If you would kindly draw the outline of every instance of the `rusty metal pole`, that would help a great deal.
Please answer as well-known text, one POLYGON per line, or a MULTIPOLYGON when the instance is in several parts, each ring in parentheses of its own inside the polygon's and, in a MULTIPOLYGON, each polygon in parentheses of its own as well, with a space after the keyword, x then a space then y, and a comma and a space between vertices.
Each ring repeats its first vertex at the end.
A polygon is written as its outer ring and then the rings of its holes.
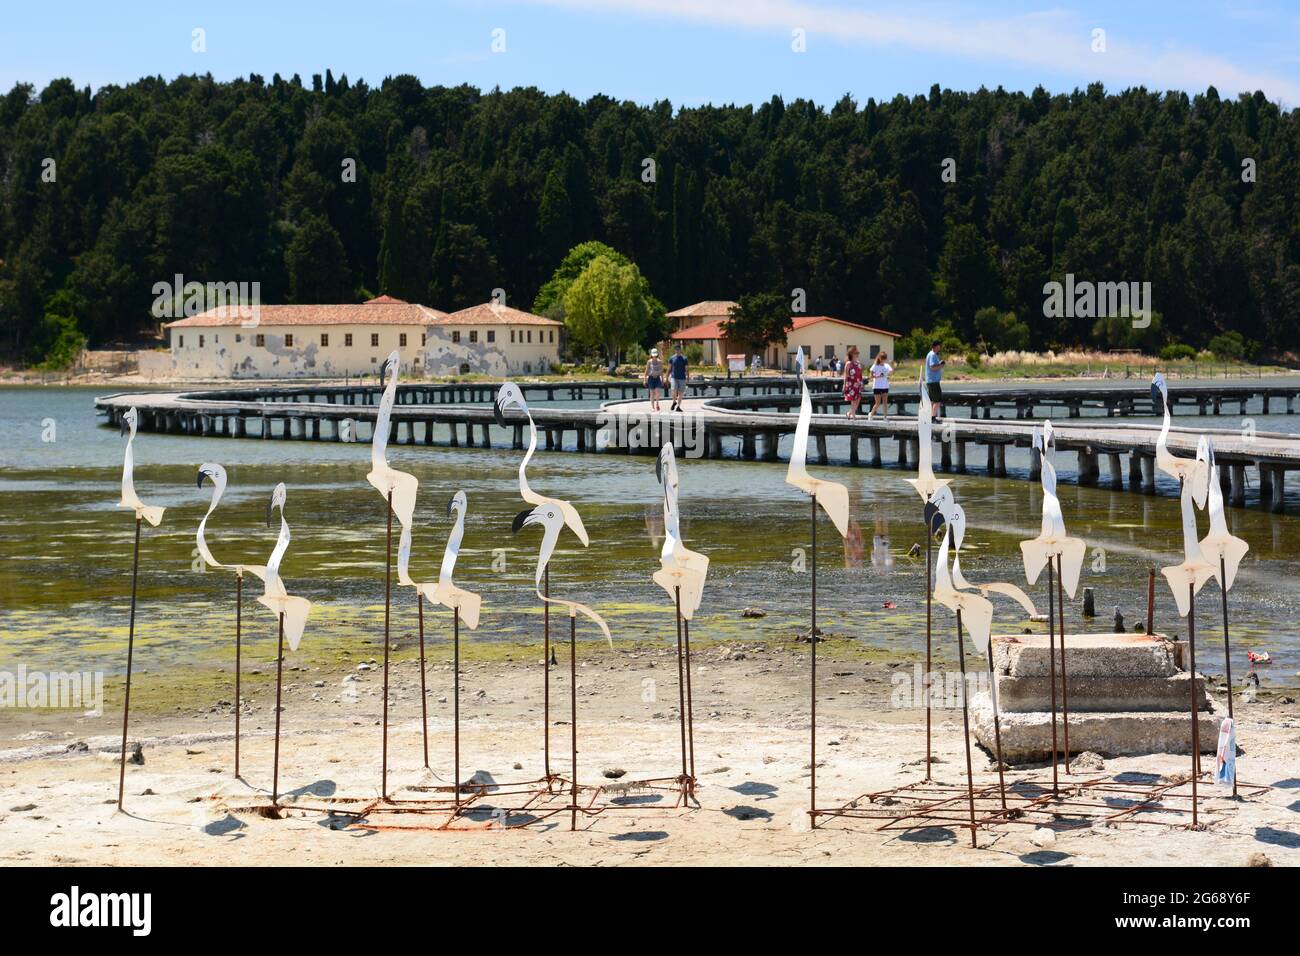
MULTIPOLYGON (((1224 556, 1220 556, 1220 577, 1223 624, 1225 664, 1226 677, 1228 690, 1228 713, 1229 719, 1234 719, 1233 702, 1233 694, 1234 686, 1232 680, 1227 596, 1226 583, 1226 569, 1224 556)), ((1237 783, 1236 776, 1234 772, 1233 785, 1233 797, 1237 797, 1237 783)))
POLYGON ((1049 673, 1051 712, 1052 760, 1053 796, 1059 796, 1057 757, 1058 752, 1057 737, 1057 730, 1055 651, 1055 617, 1056 613, 1055 602, 1054 564, 1050 557, 1047 564, 1048 578, 1049 606, 1048 634, 1049 638, 1049 673))
POLYGON ((424 763, 425 769, 430 769, 428 750, 427 697, 426 682, 426 668, 423 609, 423 596, 417 589, 418 626, 419 637, 422 719, 424 763))
POLYGON ((675 607, 677 650, 677 662, 679 697, 679 722, 681 745, 681 768, 680 785, 684 795, 687 790, 687 755, 686 722, 685 687, 683 668, 683 653, 682 622, 680 600, 680 587, 674 587, 675 607))
POLYGON ((137 515, 135 523, 134 549, 128 644, 128 656, 125 687, 121 755, 119 779, 119 793, 117 803, 118 811, 123 810, 124 783, 131 683, 133 664, 133 647, 134 629, 137 595, 141 517, 137 515))
POLYGON ((1154 611, 1155 589, 1155 568, 1148 568, 1148 595, 1147 624, 1146 631, 1149 636, 1154 632, 1154 611))
POLYGON ((972 848, 977 847, 974 797, 973 792, 973 774, 970 742, 966 673, 960 608, 957 612, 957 634, 959 654, 959 665, 961 673, 961 692, 967 779, 968 800, 972 848))
POLYGON ((1192 797, 1192 826, 1197 827, 1198 794, 1197 790, 1200 767, 1199 727, 1198 704, 1196 697, 1195 626, 1194 620, 1195 610, 1194 604, 1195 596, 1195 585, 1189 582, 1188 642, 1189 646, 1189 679, 1192 725, 1192 775, 1191 779, 1192 797))
POLYGON ((284 621, 284 615, 283 610, 279 615, 279 626, 277 662, 277 686, 274 753, 273 764, 273 806, 278 806, 278 770, 280 743, 280 737, 282 702, 282 674, 284 635, 283 631, 284 621))
MULTIPOLYGON (((549 611, 549 603, 543 600, 544 618, 544 652, 543 656, 544 682, 543 730, 544 740, 544 775, 546 783, 547 792, 551 792, 553 779, 550 763, 549 738, 549 683, 551 650, 550 646, 549 611)), ((545 597, 549 597, 549 565, 544 571, 543 593, 545 597)))
POLYGON ((1057 554, 1057 604, 1060 638, 1061 678, 1062 694, 1062 718, 1065 773, 1071 775, 1069 733, 1068 686, 1065 634, 1065 602, 1061 557, 1057 554))
POLYGON ((999 788, 1002 811, 1007 811, 1003 763, 1000 733, 1000 720, 997 700, 996 677, 993 662, 993 650, 992 639, 991 636, 987 654, 990 680, 990 703, 994 720, 996 757, 999 780, 999 788))
POLYGON ((570 657, 571 699, 571 772, 572 776, 571 787, 571 831, 576 830, 576 816, 578 804, 577 739, 576 703, 577 699, 576 674, 576 611, 570 608, 570 657))
POLYGON ((381 785, 381 799, 387 801, 388 712, 389 708, 389 655, 390 633, 392 529, 392 491, 390 490, 387 500, 387 540, 386 563, 384 638, 383 727, 381 785))
POLYGON ((240 779, 240 725, 242 704, 241 697, 242 590, 243 573, 241 569, 237 574, 236 605, 236 645, 235 678, 235 739, 234 744, 235 768, 234 773, 236 779, 240 779))
POLYGON ((811 619, 809 636, 810 652, 810 827, 815 829, 817 824, 816 799, 816 651, 817 636, 816 615, 816 524, 817 510, 815 491, 811 497, 811 619))
POLYGON ((926 671, 921 685, 925 697, 926 719, 926 769, 924 782, 930 782, 932 766, 932 725, 931 702, 932 634, 932 592, 933 582, 932 559, 933 535, 927 523, 926 533, 926 671))
POLYGON ((693 705, 691 675, 691 659, 689 626, 690 620, 686 618, 683 622, 685 654, 687 725, 689 756, 689 774, 690 794, 694 795, 696 783, 694 752, 693 723, 693 705))
POLYGON ((459 709, 460 696, 459 689, 459 622, 458 609, 453 609, 453 653, 454 691, 453 698, 454 720, 454 803, 457 813, 460 806, 459 799, 461 779, 460 770, 460 732, 459 709))

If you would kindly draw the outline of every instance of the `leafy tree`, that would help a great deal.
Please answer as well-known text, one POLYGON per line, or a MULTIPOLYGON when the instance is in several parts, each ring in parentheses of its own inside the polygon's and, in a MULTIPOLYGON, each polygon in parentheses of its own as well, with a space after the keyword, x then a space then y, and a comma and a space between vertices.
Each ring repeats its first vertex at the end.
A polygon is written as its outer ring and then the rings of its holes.
POLYGON ((322 217, 314 215, 308 217, 296 231, 285 252, 285 262, 289 276, 290 295, 295 303, 328 303, 349 301, 353 294, 349 279, 345 252, 337 233, 322 217))
POLYGON ((1014 312, 1001 312, 995 307, 989 306, 976 311, 974 318, 974 323, 976 331, 990 353, 1000 351, 1023 351, 1028 349, 1030 344, 1030 330, 1027 324, 1018 320, 1014 312))
POLYGON ((571 342, 578 347, 599 350, 609 362, 616 363, 623 349, 640 341, 651 321, 651 304, 642 292, 643 279, 634 265, 619 263, 609 257, 597 256, 570 285, 564 296, 565 323, 571 342))
POLYGON ((743 294, 731 309, 728 318, 721 323, 721 330, 726 338, 740 341, 756 351, 763 351, 770 343, 783 341, 794 324, 788 299, 779 293, 771 292, 743 294))

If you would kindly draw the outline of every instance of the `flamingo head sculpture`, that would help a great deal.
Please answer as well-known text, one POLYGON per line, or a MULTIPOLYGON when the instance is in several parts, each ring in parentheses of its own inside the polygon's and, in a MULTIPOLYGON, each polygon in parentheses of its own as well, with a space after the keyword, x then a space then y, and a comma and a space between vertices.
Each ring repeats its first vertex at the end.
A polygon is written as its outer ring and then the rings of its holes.
POLYGON ((1162 413, 1167 410, 1168 392, 1165 379, 1162 373, 1158 372, 1153 376, 1151 384, 1151 392, 1153 407, 1156 411, 1162 413))
POLYGON ((270 526, 274 510, 279 507, 281 517, 283 520, 287 496, 287 490, 285 484, 282 482, 275 487, 269 500, 266 511, 266 523, 268 527, 270 526))
POLYGON ((127 410, 121 417, 119 421, 119 431, 120 435, 125 435, 129 434, 131 438, 134 438, 137 428, 138 418, 138 413, 135 406, 131 406, 127 410))
POLYGON ((529 414, 528 406, 519 387, 515 383, 507 381, 500 386, 494 404, 494 418, 498 426, 504 427, 506 423, 503 413, 506 409, 517 408, 525 414, 529 414))
POLYGON ((671 443, 665 443, 656 459, 655 472, 657 481, 666 488, 675 488, 679 487, 679 481, 675 455, 671 443))
POLYGON ((519 512, 512 523, 512 532, 517 533, 524 527, 541 526, 544 531, 539 551, 535 580, 535 584, 539 587, 544 572, 554 551, 561 529, 565 523, 564 515, 557 505, 551 502, 545 502, 531 509, 519 512))
POLYGON ((933 538, 944 526, 952 521, 954 511, 957 507, 952 492, 948 486, 944 485, 938 488, 927 500, 923 510, 927 531, 933 538))
POLYGON ((196 487, 202 489, 206 481, 211 481, 214 487, 214 502, 220 498, 227 484, 227 478, 226 471, 222 465, 214 463, 205 463, 200 466, 196 478, 196 487))
POLYGON ((806 373, 806 358, 801 345, 796 352, 795 361, 795 367, 796 373, 799 378, 803 378, 806 373))
POLYGON ((456 492, 449 500, 446 507, 446 513, 449 517, 457 513, 463 516, 466 512, 467 508, 467 498, 463 490, 456 492))

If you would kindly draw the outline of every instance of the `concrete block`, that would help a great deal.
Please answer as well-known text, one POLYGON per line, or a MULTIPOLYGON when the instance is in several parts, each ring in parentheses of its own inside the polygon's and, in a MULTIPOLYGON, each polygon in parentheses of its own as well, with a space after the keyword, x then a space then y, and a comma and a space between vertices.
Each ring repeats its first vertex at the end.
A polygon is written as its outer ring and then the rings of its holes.
MULTIPOLYGON (((1072 666, 1068 674, 1069 707, 1072 715, 1077 712, 1109 712, 1190 711, 1190 695, 1185 672, 1169 677, 1149 677, 1077 676, 1072 666)), ((1051 682, 1049 677, 1013 677, 1009 675, 997 675, 998 703, 1004 712, 1051 711, 1051 682)), ((1196 681, 1198 707, 1206 706, 1205 679, 1198 674, 1196 681)), ((1056 685, 1056 701, 1059 710, 1064 699, 1062 682, 1058 671, 1056 685)))
MULTIPOLYGON (((1122 678, 1145 677, 1171 677, 1179 671, 1173 642, 1158 634, 1067 634, 1065 638, 1065 652, 1067 656, 1067 670, 1072 682, 1074 677, 1100 676, 1122 678)), ((1018 677, 1048 677, 1050 666, 1048 636, 1044 634, 993 635, 994 668, 997 673, 1018 677)), ((1061 650, 1058 639, 1057 668, 1059 672, 1061 650)))

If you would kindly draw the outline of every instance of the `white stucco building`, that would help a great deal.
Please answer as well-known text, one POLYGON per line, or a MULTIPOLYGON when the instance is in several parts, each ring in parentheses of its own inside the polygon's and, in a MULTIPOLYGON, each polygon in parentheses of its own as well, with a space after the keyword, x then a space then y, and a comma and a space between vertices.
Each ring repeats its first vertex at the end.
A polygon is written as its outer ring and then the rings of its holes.
POLYGON ((424 364, 427 375, 451 375, 473 372, 493 375, 549 373, 551 364, 559 362, 563 326, 560 322, 493 302, 488 302, 440 317, 432 330, 425 349, 424 364))

